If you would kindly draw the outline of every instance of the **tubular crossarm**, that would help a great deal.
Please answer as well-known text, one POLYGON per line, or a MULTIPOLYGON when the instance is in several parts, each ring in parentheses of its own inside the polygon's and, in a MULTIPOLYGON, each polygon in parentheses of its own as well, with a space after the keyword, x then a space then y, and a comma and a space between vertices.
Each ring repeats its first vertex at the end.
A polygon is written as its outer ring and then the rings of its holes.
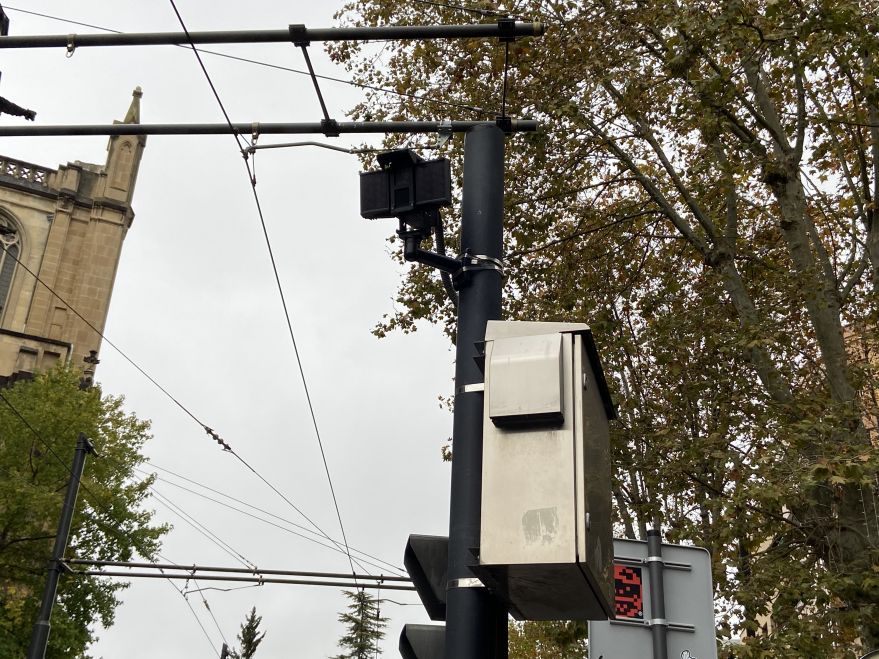
MULTIPOLYGON (((144 572, 89 570, 74 570, 69 573, 73 576, 90 577, 125 578, 150 578, 155 579, 178 580, 218 581, 236 583, 248 583, 257 585, 274 584, 321 586, 337 588, 364 588, 364 583, 356 581, 345 581, 305 579, 293 579, 265 577, 259 574, 251 576, 211 575, 179 573, 144 572)), ((379 582, 366 586, 370 589, 378 589, 402 591, 416 591, 415 587, 411 585, 379 582)))
MULTIPOLYGON (((186 45, 191 44, 265 43, 291 42, 291 30, 286 28, 281 30, 212 31, 190 32, 188 37, 184 32, 102 34, 22 35, 0 37, 0 48, 29 48, 62 47, 71 52, 80 47, 107 46, 186 45)), ((542 35, 545 28, 541 22, 521 22, 502 19, 495 23, 451 25, 352 27, 300 29, 296 32, 298 37, 309 42, 320 41, 490 38, 509 39, 519 37, 542 35)))
MULTIPOLYGON (((0 137, 25 136, 75 136, 116 135, 206 135, 227 134, 231 132, 229 124, 203 124, 110 124, 94 125, 0 126, 0 137)), ((378 121, 374 122, 333 122, 333 128, 340 134, 430 133, 445 131, 463 133, 481 125, 495 125, 497 122, 485 121, 378 121)), ((236 134, 326 134, 326 126, 323 122, 300 123, 256 123, 233 123, 232 128, 236 134)), ((538 128, 537 120, 504 118, 504 129, 506 133, 533 132, 538 128)))
POLYGON ((314 577, 330 579, 349 579, 354 578, 359 580, 389 582, 411 582, 410 577, 400 577, 389 575, 366 575, 362 574, 303 571, 255 568, 243 568, 215 566, 184 565, 168 563, 136 562, 129 562, 102 560, 68 559, 64 561, 68 566, 117 567, 161 570, 183 571, 196 576, 193 578, 203 578, 196 573, 210 572, 251 574, 256 575, 268 575, 314 577))

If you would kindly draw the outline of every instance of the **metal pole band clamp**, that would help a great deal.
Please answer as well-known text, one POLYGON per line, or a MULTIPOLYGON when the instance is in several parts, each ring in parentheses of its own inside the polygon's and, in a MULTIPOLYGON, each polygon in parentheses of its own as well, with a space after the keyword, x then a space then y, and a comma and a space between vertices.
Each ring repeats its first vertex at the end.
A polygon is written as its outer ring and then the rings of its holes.
POLYGON ((470 271, 490 269, 498 271, 503 277, 504 273, 504 263, 499 259, 483 255, 477 255, 467 254, 459 258, 463 266, 455 273, 455 276, 470 271))
POLYGON ((461 578, 447 581, 447 590, 458 588, 485 588, 485 585, 477 578, 461 578))

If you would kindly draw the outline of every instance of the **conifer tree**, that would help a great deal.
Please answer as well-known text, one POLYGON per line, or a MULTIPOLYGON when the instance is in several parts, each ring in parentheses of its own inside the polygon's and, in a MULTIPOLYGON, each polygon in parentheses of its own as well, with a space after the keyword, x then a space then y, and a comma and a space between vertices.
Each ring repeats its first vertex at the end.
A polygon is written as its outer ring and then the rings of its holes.
POLYGON ((265 632, 259 632, 259 626, 263 617, 256 615, 255 607, 253 607, 242 625, 237 638, 240 644, 240 650, 233 650, 230 654, 232 659, 252 659, 259 645, 265 636, 265 632))
POLYGON ((345 651, 331 659, 372 659, 381 654, 379 643, 385 636, 385 629, 388 619, 380 616, 379 601, 362 589, 357 591, 344 591, 345 596, 350 600, 346 611, 340 614, 338 620, 346 625, 346 633, 341 638, 338 643, 345 651))

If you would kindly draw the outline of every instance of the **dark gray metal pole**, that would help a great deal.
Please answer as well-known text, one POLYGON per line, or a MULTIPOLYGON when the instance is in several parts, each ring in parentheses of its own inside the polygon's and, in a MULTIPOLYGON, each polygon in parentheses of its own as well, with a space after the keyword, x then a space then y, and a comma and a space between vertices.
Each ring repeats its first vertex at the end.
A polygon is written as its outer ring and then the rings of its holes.
MULTIPOLYGON (((487 320, 501 318, 501 274, 495 269, 476 269, 460 289, 457 332, 455 381, 456 391, 454 414, 449 539, 449 554, 445 654, 448 659, 493 659, 506 656, 506 614, 474 577, 469 567, 475 563, 479 545, 481 502, 483 395, 476 391, 463 392, 463 386, 483 382, 483 376, 475 360, 477 353, 476 343, 484 340, 487 320)), ((461 252, 501 260, 503 205, 504 133, 498 127, 482 125, 471 129, 465 136, 461 241, 461 252)))
POLYGON ((662 558, 662 551, 661 530, 653 529, 647 531, 648 567, 649 580, 650 612, 651 620, 650 627, 653 643, 653 659, 668 659, 667 639, 668 623, 665 612, 663 572, 665 567, 662 558))
POLYGON ((50 631, 50 619, 56 595, 59 578, 63 569, 62 560, 66 549, 75 508, 80 481, 84 469, 87 453, 93 452, 93 447, 84 434, 80 434, 77 441, 70 479, 65 497, 51 558, 49 564, 48 574, 38 618, 34 625, 30 645, 28 650, 27 659, 44 659, 50 631))

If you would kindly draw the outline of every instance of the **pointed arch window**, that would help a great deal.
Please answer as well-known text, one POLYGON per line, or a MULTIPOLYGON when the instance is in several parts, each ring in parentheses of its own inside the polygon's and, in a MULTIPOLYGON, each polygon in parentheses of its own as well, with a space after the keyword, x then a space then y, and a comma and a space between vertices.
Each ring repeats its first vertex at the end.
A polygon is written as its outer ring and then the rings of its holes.
POLYGON ((1 318, 8 302, 13 276, 19 257, 21 248, 19 232, 12 222, 0 215, 0 316, 1 318))

